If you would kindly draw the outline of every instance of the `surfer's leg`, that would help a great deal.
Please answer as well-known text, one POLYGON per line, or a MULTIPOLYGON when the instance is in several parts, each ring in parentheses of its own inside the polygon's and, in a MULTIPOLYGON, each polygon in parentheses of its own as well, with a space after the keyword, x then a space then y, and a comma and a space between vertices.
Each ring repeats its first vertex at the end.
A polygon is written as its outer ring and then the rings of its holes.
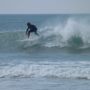
POLYGON ((40 35, 36 32, 38 31, 35 31, 35 34, 39 36, 40 35))
POLYGON ((28 39, 30 37, 30 33, 31 33, 29 30, 28 35, 28 39))

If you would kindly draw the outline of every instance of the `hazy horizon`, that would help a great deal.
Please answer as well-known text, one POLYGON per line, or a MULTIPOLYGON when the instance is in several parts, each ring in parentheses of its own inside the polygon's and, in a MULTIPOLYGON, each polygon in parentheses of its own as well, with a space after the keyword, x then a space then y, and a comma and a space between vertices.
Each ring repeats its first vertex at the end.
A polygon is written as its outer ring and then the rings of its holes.
POLYGON ((6 0, 8 1, 4 0, 0 0, 0 14, 63 14, 61 13, 66 14, 68 13, 69 14, 77 13, 75 14, 80 13, 90 13, 90 0, 37 0, 39 1, 33 0, 6 0))

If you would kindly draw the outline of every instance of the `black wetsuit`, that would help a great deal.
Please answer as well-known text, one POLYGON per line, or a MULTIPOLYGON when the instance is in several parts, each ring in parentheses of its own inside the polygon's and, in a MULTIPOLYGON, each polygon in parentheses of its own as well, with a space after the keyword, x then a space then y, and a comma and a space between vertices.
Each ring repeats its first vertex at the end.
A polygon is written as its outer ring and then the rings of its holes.
POLYGON ((28 35, 28 39, 30 37, 30 33, 33 32, 37 35, 39 35, 37 32, 37 27, 35 25, 28 23, 27 22, 28 29, 27 27, 26 34, 28 35))

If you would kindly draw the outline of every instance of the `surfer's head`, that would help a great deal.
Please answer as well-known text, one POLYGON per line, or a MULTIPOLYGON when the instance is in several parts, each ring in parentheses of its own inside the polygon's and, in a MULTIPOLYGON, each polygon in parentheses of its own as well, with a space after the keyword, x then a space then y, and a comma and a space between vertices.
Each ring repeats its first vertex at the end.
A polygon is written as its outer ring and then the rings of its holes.
POLYGON ((27 26, 30 26, 32 24, 29 22, 28 21, 27 26))

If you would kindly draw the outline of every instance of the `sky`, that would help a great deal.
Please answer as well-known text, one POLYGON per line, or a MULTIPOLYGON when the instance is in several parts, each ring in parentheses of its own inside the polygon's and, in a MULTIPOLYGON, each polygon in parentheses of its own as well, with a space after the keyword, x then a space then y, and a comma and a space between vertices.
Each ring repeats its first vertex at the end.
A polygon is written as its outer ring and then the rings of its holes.
POLYGON ((0 14, 51 14, 49 13, 53 14, 52 13, 56 14, 60 14, 67 13, 65 14, 70 13, 90 13, 90 0, 0 0, 0 14))

